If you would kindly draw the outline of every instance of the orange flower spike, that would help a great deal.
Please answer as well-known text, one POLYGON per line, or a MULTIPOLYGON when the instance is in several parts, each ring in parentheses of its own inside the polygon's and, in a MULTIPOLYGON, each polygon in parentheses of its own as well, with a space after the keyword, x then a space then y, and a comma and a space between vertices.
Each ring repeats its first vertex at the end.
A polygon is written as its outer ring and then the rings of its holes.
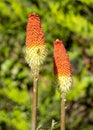
POLYGON ((37 69, 39 70, 40 65, 42 64, 45 58, 47 53, 45 44, 44 43, 44 33, 43 33, 41 25, 39 16, 35 14, 29 14, 27 26, 26 31, 26 58, 25 58, 27 63, 28 63, 32 70, 37 69))
POLYGON ((54 71, 56 76, 57 76, 60 87, 61 95, 62 93, 66 94, 69 89, 72 85, 71 69, 71 67, 70 62, 68 56, 68 55, 64 46, 61 40, 57 40, 55 41, 54 42, 54 71))
POLYGON ((26 46, 29 47, 33 46, 44 45, 44 35, 41 27, 40 20, 39 16, 35 14, 29 14, 27 27, 26 38, 26 46))

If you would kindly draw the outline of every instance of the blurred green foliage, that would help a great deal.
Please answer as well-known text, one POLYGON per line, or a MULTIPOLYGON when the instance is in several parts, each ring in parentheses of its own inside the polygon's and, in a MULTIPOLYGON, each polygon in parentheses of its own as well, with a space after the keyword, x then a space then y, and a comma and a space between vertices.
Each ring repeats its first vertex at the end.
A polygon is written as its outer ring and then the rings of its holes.
POLYGON ((93 130, 93 0, 48 0, 50 1, 44 0, 0 0, 0 130, 31 130, 31 112, 32 98, 30 98, 30 95, 32 87, 32 78, 31 73, 29 68, 25 62, 25 40, 26 26, 29 13, 35 12, 40 16, 43 29, 45 36, 45 41, 47 45, 48 49, 48 55, 44 64, 41 68, 41 71, 39 83, 39 88, 38 111, 38 127, 41 127, 40 130, 49 130, 51 129, 55 130, 59 130, 60 122, 60 95, 57 89, 53 74, 53 41, 58 38, 63 40, 66 48, 68 52, 72 65, 73 77, 73 89, 68 93, 67 98, 67 106, 66 115, 67 113, 66 124, 67 130, 76 130, 74 129, 83 130, 93 130), (54 121, 54 128, 50 128, 53 126, 54 121))

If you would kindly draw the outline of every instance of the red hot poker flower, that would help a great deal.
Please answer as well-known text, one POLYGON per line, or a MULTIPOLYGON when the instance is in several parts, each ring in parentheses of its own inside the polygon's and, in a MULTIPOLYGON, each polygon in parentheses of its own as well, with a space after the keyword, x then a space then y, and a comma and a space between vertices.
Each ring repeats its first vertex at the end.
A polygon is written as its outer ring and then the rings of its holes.
POLYGON ((44 33, 43 33, 41 25, 39 16, 35 14, 29 14, 27 26, 26 31, 26 58, 25 58, 27 62, 31 68, 31 69, 37 71, 35 70, 39 70, 40 65, 42 64, 46 56, 46 47, 44 43, 44 33))
POLYGON ((54 71, 56 76, 57 76, 60 87, 61 93, 66 93, 68 91, 72 84, 71 69, 70 61, 69 60, 68 55, 64 46, 61 40, 58 40, 54 41, 54 71))

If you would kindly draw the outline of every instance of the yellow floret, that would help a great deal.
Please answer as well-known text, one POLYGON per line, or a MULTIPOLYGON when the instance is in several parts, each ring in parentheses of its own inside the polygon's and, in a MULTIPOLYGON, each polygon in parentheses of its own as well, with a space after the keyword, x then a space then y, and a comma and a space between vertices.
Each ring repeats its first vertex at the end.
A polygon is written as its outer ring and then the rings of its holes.
POLYGON ((47 52, 46 47, 45 45, 42 45, 38 46, 26 47, 26 57, 25 58, 27 63, 28 63, 32 70, 36 68, 38 69, 40 65, 44 62, 47 52))
POLYGON ((59 76, 58 79, 60 88, 61 94, 64 93, 66 94, 68 92, 72 85, 72 77, 70 76, 59 76))

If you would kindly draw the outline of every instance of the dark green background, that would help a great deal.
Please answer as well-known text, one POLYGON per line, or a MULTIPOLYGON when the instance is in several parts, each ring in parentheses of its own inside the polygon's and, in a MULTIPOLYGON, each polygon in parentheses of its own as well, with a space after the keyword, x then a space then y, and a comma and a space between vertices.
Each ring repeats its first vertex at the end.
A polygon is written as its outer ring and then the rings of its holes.
POLYGON ((32 97, 30 97, 32 86, 32 75, 29 68, 25 62, 25 41, 26 27, 28 16, 28 14, 33 12, 38 14, 40 16, 41 22, 45 37, 45 42, 47 46, 48 50, 48 55, 44 64, 41 68, 40 78, 39 83, 39 87, 38 110, 38 123, 37 127, 41 126, 40 130, 59 130, 60 122, 60 95, 57 86, 55 82, 53 71, 53 41, 56 39, 62 39, 69 55, 70 60, 72 65, 73 77, 73 89, 68 93, 67 97, 66 106, 67 106, 66 113, 66 130, 93 130, 93 0, 0 0, 0 130, 31 130, 31 115, 32 97), (54 127, 51 126, 54 124, 54 127))

